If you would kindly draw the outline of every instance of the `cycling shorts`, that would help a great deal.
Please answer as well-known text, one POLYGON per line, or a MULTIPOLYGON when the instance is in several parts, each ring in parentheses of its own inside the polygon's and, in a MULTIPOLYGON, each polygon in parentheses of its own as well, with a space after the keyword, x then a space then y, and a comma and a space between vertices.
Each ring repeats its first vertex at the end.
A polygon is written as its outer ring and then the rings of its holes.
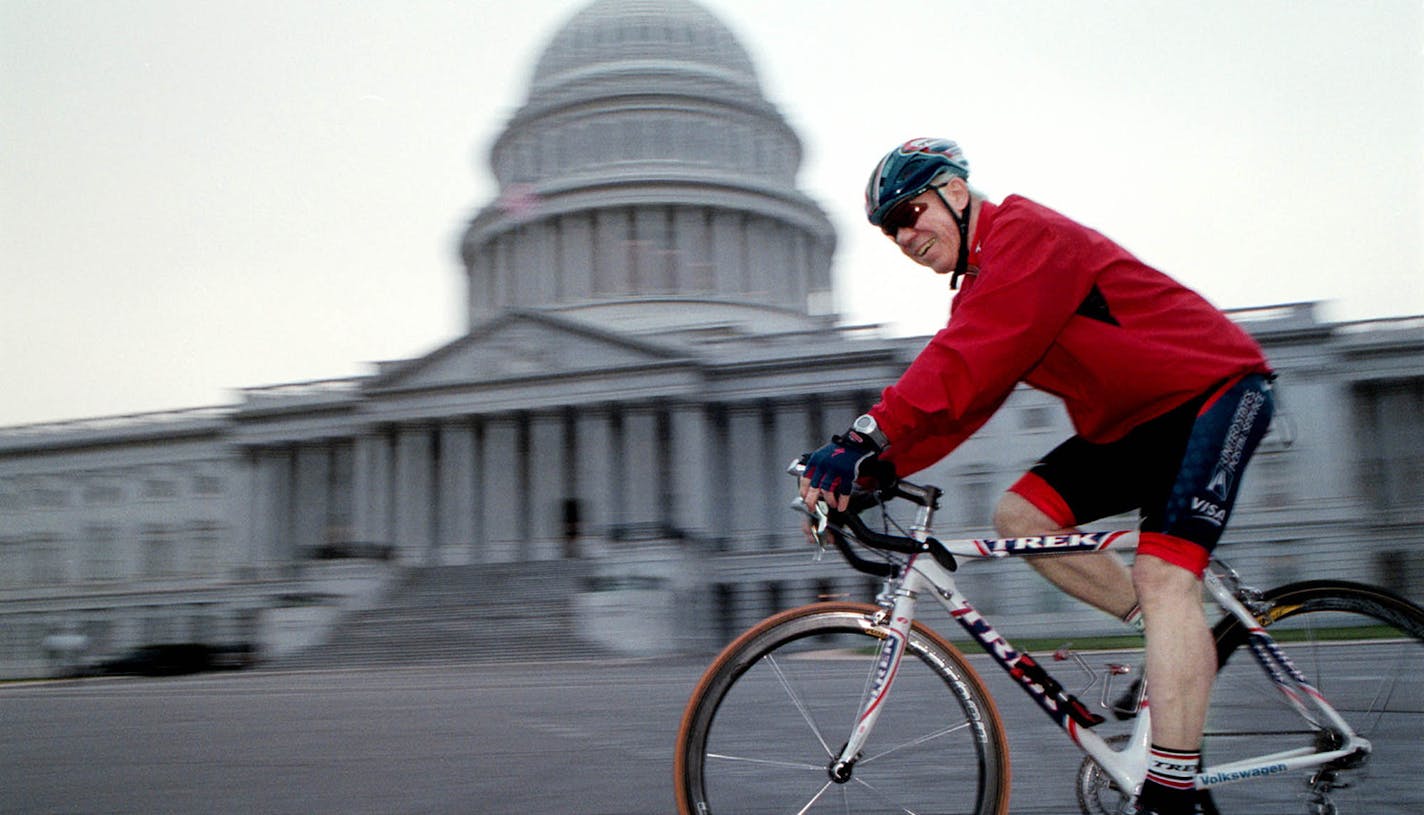
POLYGON ((1141 516, 1139 553, 1149 553, 1201 575, 1231 514, 1245 466, 1267 430, 1274 407, 1269 376, 1254 374, 1222 385, 1157 418, 1138 426, 1118 441, 1095 445, 1075 435, 1046 455, 1011 488, 1065 529, 1135 509, 1141 516))

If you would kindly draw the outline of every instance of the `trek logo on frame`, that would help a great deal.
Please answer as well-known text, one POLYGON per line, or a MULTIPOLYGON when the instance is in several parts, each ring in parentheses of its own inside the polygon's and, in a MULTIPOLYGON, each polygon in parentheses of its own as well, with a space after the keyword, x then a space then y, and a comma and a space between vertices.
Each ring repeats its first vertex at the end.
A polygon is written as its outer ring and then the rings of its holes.
POLYGON ((1095 551, 1103 548, 1125 533, 1119 532, 1078 533, 1060 535, 1033 536, 999 539, 980 539, 973 541, 983 555, 991 557, 1002 557, 1052 551, 1095 551))

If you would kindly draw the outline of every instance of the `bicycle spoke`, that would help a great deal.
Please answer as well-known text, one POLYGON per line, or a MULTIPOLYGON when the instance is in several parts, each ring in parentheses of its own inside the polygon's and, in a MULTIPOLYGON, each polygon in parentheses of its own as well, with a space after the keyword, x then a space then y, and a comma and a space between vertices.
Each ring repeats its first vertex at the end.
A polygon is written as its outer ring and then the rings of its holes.
POLYGON ((858 785, 875 794, 880 800, 906 814, 907 815, 918 815, 914 811, 906 808, 890 800, 886 794, 873 785, 858 777, 851 779, 858 785))
POLYGON ((834 753, 824 738, 819 728, 798 692, 794 689, 789 680, 776 658, 772 655, 767 655, 764 659, 770 666, 781 685, 820 744, 828 757, 834 757, 834 753))
POLYGON ((825 767, 807 763, 784 761, 780 761, 742 756, 735 756, 726 754, 709 752, 706 758, 732 762, 739 762, 753 765, 815 771, 824 771, 825 767))
POLYGON ((858 777, 852 777, 853 782, 871 792, 878 798, 887 805, 897 810, 905 815, 918 815, 918 811, 913 809, 908 808, 897 802, 891 799, 889 795, 875 786, 858 777))
MULTIPOLYGON (((1386 712, 1390 712, 1390 706, 1396 690, 1399 686, 1401 673, 1406 670, 1405 661, 1406 652, 1402 648, 1397 655, 1392 666, 1384 675, 1386 681, 1382 681, 1366 708, 1365 713, 1374 713, 1373 717, 1368 726, 1367 730, 1362 731, 1362 735, 1372 732, 1378 728, 1386 712)), ((1403 711, 1407 713, 1420 711, 1403 711)))
POLYGON ((790 613, 743 637, 744 650, 728 653, 704 682, 705 692, 692 701, 678 747, 685 766, 680 773, 679 806, 683 815, 828 814, 948 812, 999 815, 1007 789, 1005 741, 984 689, 955 649, 934 637, 916 638, 908 649, 874 733, 843 784, 828 776, 829 762, 854 726, 853 718, 843 734, 835 732, 847 716, 860 716, 866 703, 866 677, 876 660, 867 656, 883 644, 864 625, 875 606, 824 603, 790 613))
POLYGON ((954 725, 884 750, 872 756, 864 758, 857 763, 861 766, 872 763, 876 760, 892 754, 904 749, 922 745, 949 735, 970 726, 967 721, 958 725, 954 725))
POLYGON ((805 815, 824 795, 833 785, 829 780, 816 793, 802 808, 797 811, 796 815, 805 815))

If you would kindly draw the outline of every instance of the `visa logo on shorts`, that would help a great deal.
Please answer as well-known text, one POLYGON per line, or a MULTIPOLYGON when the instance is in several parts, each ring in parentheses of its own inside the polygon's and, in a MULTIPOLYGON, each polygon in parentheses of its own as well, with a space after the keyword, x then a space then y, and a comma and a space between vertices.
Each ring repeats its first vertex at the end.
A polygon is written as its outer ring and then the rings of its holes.
POLYGON ((1198 497, 1193 497, 1191 501, 1191 508, 1194 517, 1200 518, 1218 526, 1224 525, 1226 518, 1226 512, 1221 506, 1198 497))

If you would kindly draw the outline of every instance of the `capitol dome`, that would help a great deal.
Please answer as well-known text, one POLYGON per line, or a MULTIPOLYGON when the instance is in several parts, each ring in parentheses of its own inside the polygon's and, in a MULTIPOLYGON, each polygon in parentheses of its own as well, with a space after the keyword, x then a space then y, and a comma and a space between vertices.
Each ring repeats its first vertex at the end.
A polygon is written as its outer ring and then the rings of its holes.
POLYGON ((834 231, 822 210, 794 186, 802 155, 801 142, 774 105, 763 96, 753 61, 734 35, 717 17, 691 0, 597 0, 577 12, 555 33, 536 63, 527 98, 490 149, 490 164, 501 193, 471 221, 460 246, 469 282, 469 316, 472 325, 510 308, 538 307, 585 313, 615 304, 620 315, 639 302, 668 311, 667 321, 686 319, 701 306, 760 308, 812 318, 829 303, 834 231))
POLYGON ((614 0, 588 6, 560 30, 537 63, 531 87, 531 99, 554 95, 562 85, 575 84, 591 74, 612 74, 648 61, 654 70, 674 70, 725 83, 735 89, 760 95, 753 61, 727 27, 708 11, 692 2, 661 2, 657 0, 614 0))

